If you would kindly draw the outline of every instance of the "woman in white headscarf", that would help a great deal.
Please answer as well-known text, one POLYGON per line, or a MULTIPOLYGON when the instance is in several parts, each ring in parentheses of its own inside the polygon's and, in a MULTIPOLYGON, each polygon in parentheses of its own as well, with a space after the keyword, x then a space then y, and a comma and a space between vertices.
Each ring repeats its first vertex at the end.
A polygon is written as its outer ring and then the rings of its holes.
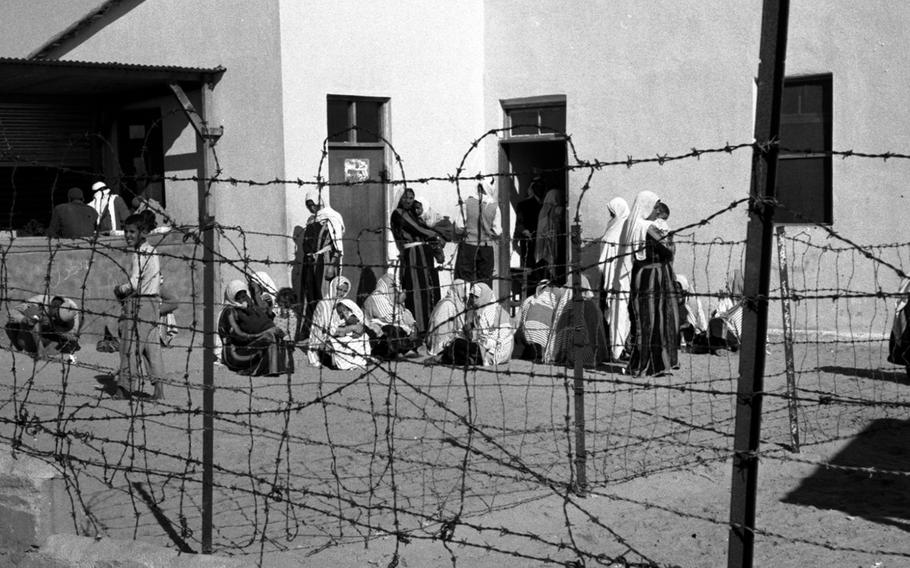
POLYGON ((248 278, 251 299, 253 304, 271 310, 275 304, 275 299, 278 289, 274 281, 266 271, 257 271, 248 278))
POLYGON ((354 301, 349 299, 341 299, 336 304, 331 315, 331 323, 326 335, 326 340, 317 352, 320 364, 339 370, 346 370, 356 368, 365 368, 368 362, 367 358, 370 354, 370 344, 369 337, 366 331, 364 314, 354 301))
POLYGON ((348 296, 351 286, 350 282, 346 277, 340 276, 330 281, 329 291, 325 298, 318 302, 314 312, 307 342, 307 358, 310 365, 316 367, 321 366, 319 352, 325 349, 332 327, 337 305, 348 296))
POLYGON ((252 304, 248 285, 243 280, 233 280, 225 289, 224 307, 219 318, 218 331, 223 347, 221 355, 223 364, 234 372, 255 376, 262 375, 276 376, 286 371, 287 353, 283 351, 283 334, 276 326, 265 310, 252 304))
POLYGON ((298 297, 303 308, 302 328, 304 339, 311 326, 312 319, 317 303, 325 297, 328 292, 328 283, 340 274, 343 251, 342 240, 345 228, 341 215, 330 206, 328 190, 313 187, 306 192, 306 206, 312 214, 308 220, 301 237, 302 241, 298 245, 302 254, 301 269, 301 280, 298 292, 298 297))
POLYGON ((631 253, 632 259, 630 314, 632 320, 631 351, 628 367, 630 374, 637 376, 669 374, 678 363, 679 325, 678 302, 675 279, 671 266, 674 253, 672 242, 652 224, 656 216, 655 207, 659 201, 658 196, 651 191, 641 191, 635 199, 622 236, 623 246, 631 253))
POLYGON ((390 360, 417 350, 421 342, 417 335, 416 319, 404 303, 404 297, 393 274, 387 273, 377 280, 376 288, 364 302, 364 312, 367 327, 371 337, 372 353, 377 357, 390 360))
POLYGON ((622 232, 630 213, 629 205, 622 197, 615 197, 608 204, 610 219, 602 239, 604 244, 599 263, 602 269, 602 287, 605 299, 604 314, 609 333, 610 355, 613 361, 620 361, 630 330, 629 305, 629 295, 631 283, 631 257, 627 259, 623 257, 622 232))
POLYGON ((582 301, 582 324, 584 332, 581 336, 581 343, 576 345, 575 329, 580 326, 575 322, 574 290, 571 284, 566 285, 555 311, 553 337, 545 355, 545 362, 573 365, 576 356, 581 356, 584 365, 593 367, 609 357, 609 352, 604 325, 604 317, 596 299, 596 295, 586 275, 581 275, 579 285, 582 301))
POLYGON ((483 282, 475 284, 471 287, 469 301, 474 311, 471 333, 473 342, 479 349, 480 363, 485 366, 493 366, 506 363, 511 357, 514 346, 514 332, 509 315, 496 299, 491 288, 483 282))
POLYGON ((436 305, 430 315, 428 333, 426 339, 427 352, 431 356, 437 356, 458 338, 465 338, 464 329, 465 325, 467 308, 466 304, 469 290, 468 284, 464 280, 456 279, 452 284, 447 293, 436 305))

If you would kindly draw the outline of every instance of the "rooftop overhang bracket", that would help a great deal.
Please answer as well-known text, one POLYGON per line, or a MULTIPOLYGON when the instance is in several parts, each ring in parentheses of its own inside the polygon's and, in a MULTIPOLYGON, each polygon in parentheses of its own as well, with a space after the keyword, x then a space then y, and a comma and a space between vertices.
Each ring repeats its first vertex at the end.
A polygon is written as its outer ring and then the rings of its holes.
POLYGON ((180 85, 176 83, 169 83, 170 88, 178 100, 189 121, 200 137, 208 143, 213 144, 223 135, 223 126, 212 127, 208 126, 207 122, 196 109, 180 85))

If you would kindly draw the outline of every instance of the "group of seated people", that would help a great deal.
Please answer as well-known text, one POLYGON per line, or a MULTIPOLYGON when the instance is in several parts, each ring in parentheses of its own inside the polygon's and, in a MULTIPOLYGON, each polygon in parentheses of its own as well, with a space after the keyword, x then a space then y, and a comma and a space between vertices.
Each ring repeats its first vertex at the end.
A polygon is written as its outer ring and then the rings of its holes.
MULTIPOLYGON (((584 275, 580 279, 582 325, 574 325, 575 304, 573 286, 543 280, 512 317, 487 284, 456 279, 432 311, 427 332, 421 335, 394 273, 383 274, 361 308, 350 296, 353 287, 345 276, 337 276, 330 282, 328 295, 317 303, 308 329, 302 335, 297 325, 297 300, 291 288, 277 289, 267 274, 260 272, 245 280, 234 280, 228 285, 218 327, 222 348, 220 362, 235 372, 254 375, 277 375, 293 368, 293 348, 303 347, 309 367, 345 370, 366 368, 371 360, 393 360, 403 357, 418 357, 424 349, 430 363, 485 366, 503 365, 513 358, 528 359, 539 363, 572 365, 579 356, 586 367, 609 361, 610 355, 603 315, 596 293, 584 275)), ((728 294, 722 296, 710 318, 706 318, 699 298, 694 296, 685 278, 679 275, 680 338, 693 353, 737 349, 742 315, 741 278, 736 278, 728 294)))

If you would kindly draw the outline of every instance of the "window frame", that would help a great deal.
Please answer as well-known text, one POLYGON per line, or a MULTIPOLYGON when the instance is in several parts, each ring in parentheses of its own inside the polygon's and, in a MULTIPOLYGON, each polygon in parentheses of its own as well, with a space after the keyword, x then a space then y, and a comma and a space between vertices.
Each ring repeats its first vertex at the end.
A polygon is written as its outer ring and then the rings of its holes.
MULTIPOLYGON (((784 77, 784 89, 805 85, 818 85, 822 87, 822 107, 823 151, 802 151, 794 147, 786 151, 787 142, 781 138, 781 148, 778 154, 778 162, 776 192, 780 187, 780 162, 794 162, 798 160, 823 160, 823 179, 820 181, 824 206, 821 219, 799 219, 789 212, 783 220, 774 220, 777 225, 815 225, 832 226, 834 221, 833 212, 833 132, 834 128, 833 89, 833 73, 816 73, 790 76, 784 77)), ((781 111, 781 126, 783 131, 783 110, 782 106, 781 111)))
MULTIPOLYGON (((562 131, 541 130, 541 111, 551 109, 561 109, 563 113, 563 123, 567 122, 566 111, 566 95, 562 94, 547 95, 509 99, 501 99, 500 104, 503 111, 503 138, 508 139, 533 138, 538 139, 542 137, 557 138, 566 138, 565 125, 562 131), (515 126, 512 119, 512 112, 517 110, 522 111, 534 110, 537 114, 537 132, 516 134, 513 130, 515 126)), ((519 125, 523 127, 532 125, 519 125)))
POLYGON ((383 139, 388 140, 390 123, 389 108, 390 97, 363 96, 328 94, 326 98, 326 120, 327 142, 328 146, 345 147, 353 146, 366 147, 385 147, 383 139), (379 121, 379 130, 377 134, 380 140, 364 142, 357 140, 358 131, 353 127, 357 126, 357 102, 364 102, 379 103, 378 117, 379 121), (347 140, 334 140, 330 138, 334 133, 328 131, 328 106, 330 102, 348 102, 347 122, 349 130, 345 133, 347 140))

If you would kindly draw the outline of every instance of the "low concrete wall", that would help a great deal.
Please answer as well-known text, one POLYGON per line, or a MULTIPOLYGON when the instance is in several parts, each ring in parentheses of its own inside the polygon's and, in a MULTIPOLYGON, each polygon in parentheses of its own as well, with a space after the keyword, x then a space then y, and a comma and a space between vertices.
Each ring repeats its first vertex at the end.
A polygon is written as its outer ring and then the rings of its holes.
POLYGON ((176 550, 136 541, 126 541, 103 538, 98 539, 74 535, 75 523, 71 503, 57 469, 44 461, 21 454, 16 457, 5 451, 0 454, 0 566, 8 568, 243 568, 256 566, 253 560, 181 553, 176 550))
POLYGON ((25 554, 16 568, 213 568, 254 568, 256 564, 252 560, 203 555, 187 554, 141 542, 106 539, 97 539, 68 535, 52 535, 39 549, 30 551, 25 554))
POLYGON ((15 459, 7 452, 1 452, 0 457, 0 566, 15 566, 32 546, 43 542, 52 534, 73 530, 74 523, 70 514, 71 507, 56 469, 48 463, 22 455, 15 459))
MULTIPOLYGON (((50 239, 43 237, 26 237, 0 243, 0 321, 5 321, 8 316, 8 308, 32 295, 47 293, 69 297, 78 303, 83 310, 82 334, 89 340, 102 334, 105 324, 113 327, 121 307, 112 294, 114 286, 127 280, 131 260, 122 237, 102 237, 95 242, 78 239, 50 239)), ((166 285, 183 303, 177 312, 178 324, 187 327, 202 310, 202 248, 191 241, 184 243, 182 232, 175 232, 151 235, 150 241, 158 249, 166 285)))

